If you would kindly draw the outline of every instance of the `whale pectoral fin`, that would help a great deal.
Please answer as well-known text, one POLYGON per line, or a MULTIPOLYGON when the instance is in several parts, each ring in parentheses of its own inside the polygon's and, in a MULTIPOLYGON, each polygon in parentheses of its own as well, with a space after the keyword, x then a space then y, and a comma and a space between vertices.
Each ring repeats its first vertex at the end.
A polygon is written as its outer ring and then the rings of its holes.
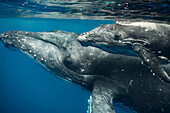
POLYGON ((132 46, 132 47, 134 50, 142 60, 144 64, 148 66, 153 72, 154 73, 160 77, 163 81, 170 83, 170 78, 165 70, 161 64, 157 55, 156 55, 151 51, 148 49, 144 47, 143 46, 142 44, 138 43, 134 43, 132 46))
POLYGON ((117 81, 110 78, 105 77, 103 78, 102 78, 95 80, 93 87, 91 99, 90 113, 115 113, 115 111, 113 107, 113 98, 114 98, 119 95, 123 95, 128 93, 128 91, 126 87, 122 84, 117 81))
POLYGON ((108 82, 106 82, 100 79, 99 79, 97 80, 96 80, 93 86, 92 94, 91 103, 91 107, 90 111, 92 111, 89 113, 115 113, 113 106, 113 105, 112 101, 114 97, 117 92, 112 90, 110 85, 112 85, 108 82))

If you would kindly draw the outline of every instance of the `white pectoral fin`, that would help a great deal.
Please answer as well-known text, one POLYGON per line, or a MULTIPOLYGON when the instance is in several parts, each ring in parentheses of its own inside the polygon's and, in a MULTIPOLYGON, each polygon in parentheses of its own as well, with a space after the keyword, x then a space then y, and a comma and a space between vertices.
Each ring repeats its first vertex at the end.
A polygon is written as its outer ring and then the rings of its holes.
POLYGON ((97 79, 94 83, 92 93, 90 112, 91 111, 90 113, 115 113, 115 111, 113 107, 113 99, 117 94, 126 92, 127 94, 127 90, 122 85, 117 82, 113 80, 107 79, 108 80, 104 79, 97 79))
POLYGON ((159 60, 158 56, 153 53, 153 52, 148 49, 144 47, 143 46, 142 44, 138 43, 134 43, 132 46, 134 50, 142 60, 146 66, 147 65, 153 72, 154 73, 159 76, 162 80, 168 83, 170 83, 170 78, 169 76, 163 67, 159 60))

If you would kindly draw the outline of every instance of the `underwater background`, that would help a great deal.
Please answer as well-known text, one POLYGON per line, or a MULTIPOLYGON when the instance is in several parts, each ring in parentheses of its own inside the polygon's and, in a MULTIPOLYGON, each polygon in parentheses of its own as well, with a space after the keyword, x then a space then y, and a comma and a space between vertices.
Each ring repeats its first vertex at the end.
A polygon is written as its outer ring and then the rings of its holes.
MULTIPOLYGON (((60 30, 70 32, 81 33, 89 31, 102 24, 113 24, 118 18, 129 19, 150 19, 162 21, 168 23, 170 19, 169 15, 170 13, 170 6, 169 0, 135 0, 137 1, 131 0, 118 0, 116 1, 110 0, 43 0, 0 0, 0 33, 11 31, 24 31, 39 32, 56 30, 60 30)), ((88 100, 90 97, 90 92, 69 82, 56 78, 55 76, 46 70, 32 59, 25 55, 18 52, 12 51, 7 48, 0 41, 0 113, 87 113, 88 105, 89 107, 88 100)), ((133 113, 133 111, 124 106, 120 103, 114 103, 116 113, 133 113)))

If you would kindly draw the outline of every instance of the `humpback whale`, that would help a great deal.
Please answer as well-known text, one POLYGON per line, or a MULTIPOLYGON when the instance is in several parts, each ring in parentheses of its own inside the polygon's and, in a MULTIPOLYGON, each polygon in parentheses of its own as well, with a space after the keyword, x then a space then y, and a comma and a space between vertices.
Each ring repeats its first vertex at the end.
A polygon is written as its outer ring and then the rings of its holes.
MULTIPOLYGON (((152 76, 153 74, 147 67, 146 65, 141 65, 141 61, 140 58, 135 56, 133 51, 127 47, 121 46, 124 48, 119 47, 115 49, 115 52, 123 52, 120 50, 129 51, 125 54, 131 53, 131 55, 118 54, 114 54, 107 52, 95 47, 90 46, 86 47, 82 46, 77 39, 80 35, 80 34, 61 31, 39 32, 10 31, 0 34, 0 39, 6 47, 10 49, 19 51, 29 56, 34 59, 46 69, 53 73, 54 76, 61 78, 65 80, 78 85, 92 92, 91 100, 90 113, 114 113, 113 102, 123 103, 126 106, 135 111, 139 113, 166 113, 170 112, 170 102, 169 104, 170 96, 170 84, 163 82, 156 76, 152 76)), ((170 63, 163 63, 162 66, 168 74, 170 71, 170 63)), ((133 42, 129 38, 126 42, 133 42)))
POLYGON ((145 22, 131 22, 125 21, 127 22, 117 22, 116 24, 106 25, 101 25, 98 27, 88 32, 81 34, 78 38, 80 42, 84 45, 88 46, 89 45, 97 47, 105 51, 115 54, 121 54, 135 56, 139 56, 144 64, 148 66, 153 73, 154 74, 158 75, 162 80, 168 83, 170 83, 170 77, 166 71, 163 67, 161 61, 163 60, 167 62, 169 62, 170 56, 170 25, 166 24, 157 23, 145 22))

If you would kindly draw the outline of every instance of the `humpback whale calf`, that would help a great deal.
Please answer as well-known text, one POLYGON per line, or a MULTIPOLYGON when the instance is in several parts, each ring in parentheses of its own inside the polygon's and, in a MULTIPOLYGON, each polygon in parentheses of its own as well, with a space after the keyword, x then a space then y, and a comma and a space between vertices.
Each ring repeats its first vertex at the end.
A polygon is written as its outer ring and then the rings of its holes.
MULTIPOLYGON (((38 32, 10 31, 12 32, 6 32, 0 35, 0 39, 8 49, 16 50, 28 55, 43 66, 46 69, 52 72, 55 76, 71 82, 80 86, 92 92, 91 100, 90 113, 114 113, 113 102, 123 103, 123 105, 127 106, 131 109, 139 113, 170 113, 170 84, 163 82, 157 77, 152 75, 153 73, 148 69, 146 65, 141 65, 141 61, 139 57, 134 56, 134 52, 130 49, 125 47, 125 51, 128 51, 132 55, 115 54, 109 53, 95 47, 90 46, 86 47, 82 46, 77 39, 80 34, 66 32, 62 31, 38 32)), ((168 74, 170 71, 170 63, 163 63, 162 66, 168 74)), ((118 52, 122 50, 119 47, 114 50, 118 52)), ((126 42, 132 42, 133 40, 128 39, 126 42)), ((138 39, 136 42, 143 42, 138 39)))
POLYGON ((164 81, 170 83, 170 77, 166 71, 163 67, 161 61, 161 59, 165 61, 169 62, 170 56, 170 25, 166 24, 147 22, 131 22, 125 21, 127 22, 117 22, 116 24, 106 25, 101 25, 98 27, 88 32, 81 34, 78 38, 80 42, 84 45, 88 46, 88 45, 97 47, 108 52, 115 54, 122 54, 126 55, 139 56, 145 65, 146 65, 154 72, 152 73, 157 75, 164 81))

